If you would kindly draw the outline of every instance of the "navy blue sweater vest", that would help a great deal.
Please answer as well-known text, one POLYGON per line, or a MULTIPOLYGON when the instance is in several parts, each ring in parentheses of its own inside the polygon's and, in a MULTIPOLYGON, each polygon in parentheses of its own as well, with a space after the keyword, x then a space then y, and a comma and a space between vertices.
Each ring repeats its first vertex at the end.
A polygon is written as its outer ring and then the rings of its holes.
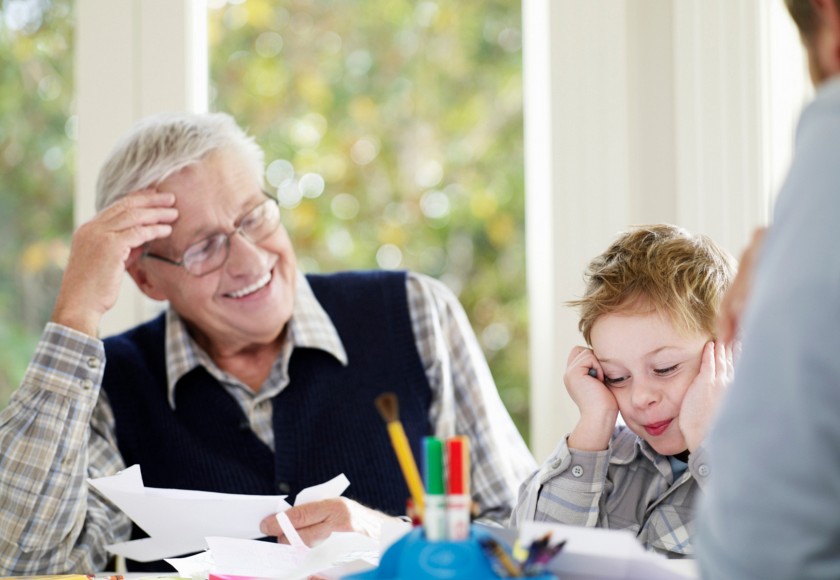
POLYGON ((383 392, 395 392, 399 399, 400 417, 416 458, 420 456, 420 438, 430 433, 429 412, 431 393, 414 338, 407 301, 404 272, 348 272, 329 275, 308 275, 313 291, 335 325, 348 355, 349 364, 346 368, 331 355, 318 349, 295 348, 289 364, 290 385, 272 401, 276 453, 271 451, 251 430, 240 407, 218 382, 199 366, 178 381, 174 412, 166 399, 165 324, 164 315, 105 341, 107 363, 103 383, 115 415, 117 442, 126 465, 140 464, 145 486, 253 494, 295 494, 305 487, 323 482, 343 472, 351 482, 345 496, 390 514, 403 514, 409 493, 388 437, 386 426, 375 408, 374 399, 383 392))

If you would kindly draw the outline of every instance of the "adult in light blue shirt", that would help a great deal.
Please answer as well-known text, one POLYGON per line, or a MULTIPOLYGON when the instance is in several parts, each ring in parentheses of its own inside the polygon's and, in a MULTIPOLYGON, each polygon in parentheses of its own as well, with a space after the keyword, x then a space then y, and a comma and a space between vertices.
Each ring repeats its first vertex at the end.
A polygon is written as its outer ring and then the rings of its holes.
POLYGON ((811 76, 818 90, 814 101, 804 110, 797 129, 795 154, 790 173, 779 195, 774 222, 763 239, 743 324, 743 350, 733 381, 709 439, 712 474, 698 519, 697 554, 704 579, 840 578, 840 0, 787 0, 788 8, 798 26, 809 57, 811 76))

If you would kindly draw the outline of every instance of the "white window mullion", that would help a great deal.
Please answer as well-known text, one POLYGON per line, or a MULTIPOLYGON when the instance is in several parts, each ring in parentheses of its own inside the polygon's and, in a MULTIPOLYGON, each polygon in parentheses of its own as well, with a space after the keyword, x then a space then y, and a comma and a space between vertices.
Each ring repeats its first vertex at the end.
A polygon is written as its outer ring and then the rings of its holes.
POLYGON ((678 223, 694 232, 708 234, 736 256, 749 240, 750 231, 766 219, 766 196, 768 191, 763 150, 768 134, 764 121, 764 104, 762 98, 762 13, 764 3, 753 0, 708 0, 704 2, 677 2, 674 9, 676 122, 677 174, 678 223))
POLYGON ((564 389, 562 378, 569 349, 583 341, 576 329, 577 314, 562 303, 582 294, 582 268, 629 219, 628 184, 629 177, 628 64, 625 56, 628 18, 624 3, 605 0, 578 2, 547 0, 524 0, 523 5, 527 265, 530 313, 531 387, 531 445, 538 460, 544 459, 563 435, 575 424, 579 413, 564 389))
POLYGON ((532 447, 538 459, 543 459, 576 422, 577 412, 561 381, 569 348, 582 340, 576 331, 577 315, 562 304, 582 292, 581 272, 587 262, 606 247, 619 231, 638 223, 671 222, 712 237, 738 257, 754 227, 768 223, 770 206, 789 163, 794 123, 806 93, 804 68, 791 61, 791 53, 801 62, 797 35, 782 3, 759 0, 635 0, 628 2, 577 0, 523 0, 527 259, 530 313, 532 447))
MULTIPOLYGON (((77 226, 93 217, 96 179, 101 165, 115 143, 135 121, 149 114, 165 111, 203 111, 207 109, 207 81, 206 3, 201 0, 76 0, 76 93, 79 128, 75 202, 75 221, 77 226)), ((100 330, 104 337, 136 324, 149 317, 149 304, 131 282, 127 281, 116 306, 103 319, 100 330)))

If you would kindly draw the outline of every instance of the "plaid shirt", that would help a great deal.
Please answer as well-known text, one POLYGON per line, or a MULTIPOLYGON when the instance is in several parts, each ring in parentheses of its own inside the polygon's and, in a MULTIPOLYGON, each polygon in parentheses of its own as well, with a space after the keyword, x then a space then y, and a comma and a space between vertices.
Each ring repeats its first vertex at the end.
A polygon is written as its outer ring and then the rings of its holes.
MULTIPOLYGON (((115 441, 114 419, 106 396, 100 390, 105 357, 102 342, 68 328, 49 323, 20 387, 0 417, 0 571, 4 574, 40 574, 97 571, 107 564, 105 545, 129 539, 131 526, 127 517, 89 488, 84 479, 114 474, 125 467, 115 441)), ((438 436, 469 435, 472 444, 473 496, 482 508, 504 507, 499 517, 505 517, 515 500, 516 486, 536 465, 503 405, 469 322, 456 297, 440 282, 418 274, 407 275, 408 301, 417 347, 433 393, 430 420, 438 436)), ((319 347, 346 364, 348 359, 334 326, 314 296, 304 276, 299 273, 296 300, 287 341, 263 387, 256 393, 216 366, 207 354, 193 341, 176 312, 168 310, 166 344, 170 404, 174 406, 174 393, 179 377, 202 364, 242 406, 255 433, 273 449, 271 398, 288 386, 288 362, 294 347, 319 347)))
POLYGON ((656 453, 646 442, 622 425, 617 427, 607 451, 587 452, 570 449, 565 438, 545 464, 522 484, 511 522, 516 526, 526 520, 547 521, 580 526, 631 530, 645 547, 672 557, 693 556, 694 504, 710 473, 704 449, 700 448, 689 456, 688 468, 675 480, 670 459, 656 453))

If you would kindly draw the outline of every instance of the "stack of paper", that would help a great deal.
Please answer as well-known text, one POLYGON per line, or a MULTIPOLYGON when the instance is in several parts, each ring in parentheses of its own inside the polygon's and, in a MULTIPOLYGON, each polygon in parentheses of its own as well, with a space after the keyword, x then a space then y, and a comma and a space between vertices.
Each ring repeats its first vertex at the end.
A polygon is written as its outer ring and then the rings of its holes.
MULTIPOLYGON (((206 577, 210 574, 292 579, 306 577, 317 572, 333 570, 345 574, 375 566, 380 553, 378 542, 360 534, 350 533, 335 533, 313 550, 299 542, 296 546, 254 540, 263 536, 259 529, 259 522, 268 515, 280 514, 289 527, 289 535, 298 536, 283 513, 291 507, 285 500, 286 496, 258 496, 144 487, 139 466, 135 465, 114 476, 89 480, 91 484, 125 513, 151 537, 108 546, 109 551, 133 560, 144 562, 167 558, 183 577, 206 577), (192 552, 201 552, 192 557, 175 559, 170 557, 192 552)), ((296 496, 296 505, 339 497, 349 485, 347 478, 342 474, 327 482, 303 490, 296 496)))

